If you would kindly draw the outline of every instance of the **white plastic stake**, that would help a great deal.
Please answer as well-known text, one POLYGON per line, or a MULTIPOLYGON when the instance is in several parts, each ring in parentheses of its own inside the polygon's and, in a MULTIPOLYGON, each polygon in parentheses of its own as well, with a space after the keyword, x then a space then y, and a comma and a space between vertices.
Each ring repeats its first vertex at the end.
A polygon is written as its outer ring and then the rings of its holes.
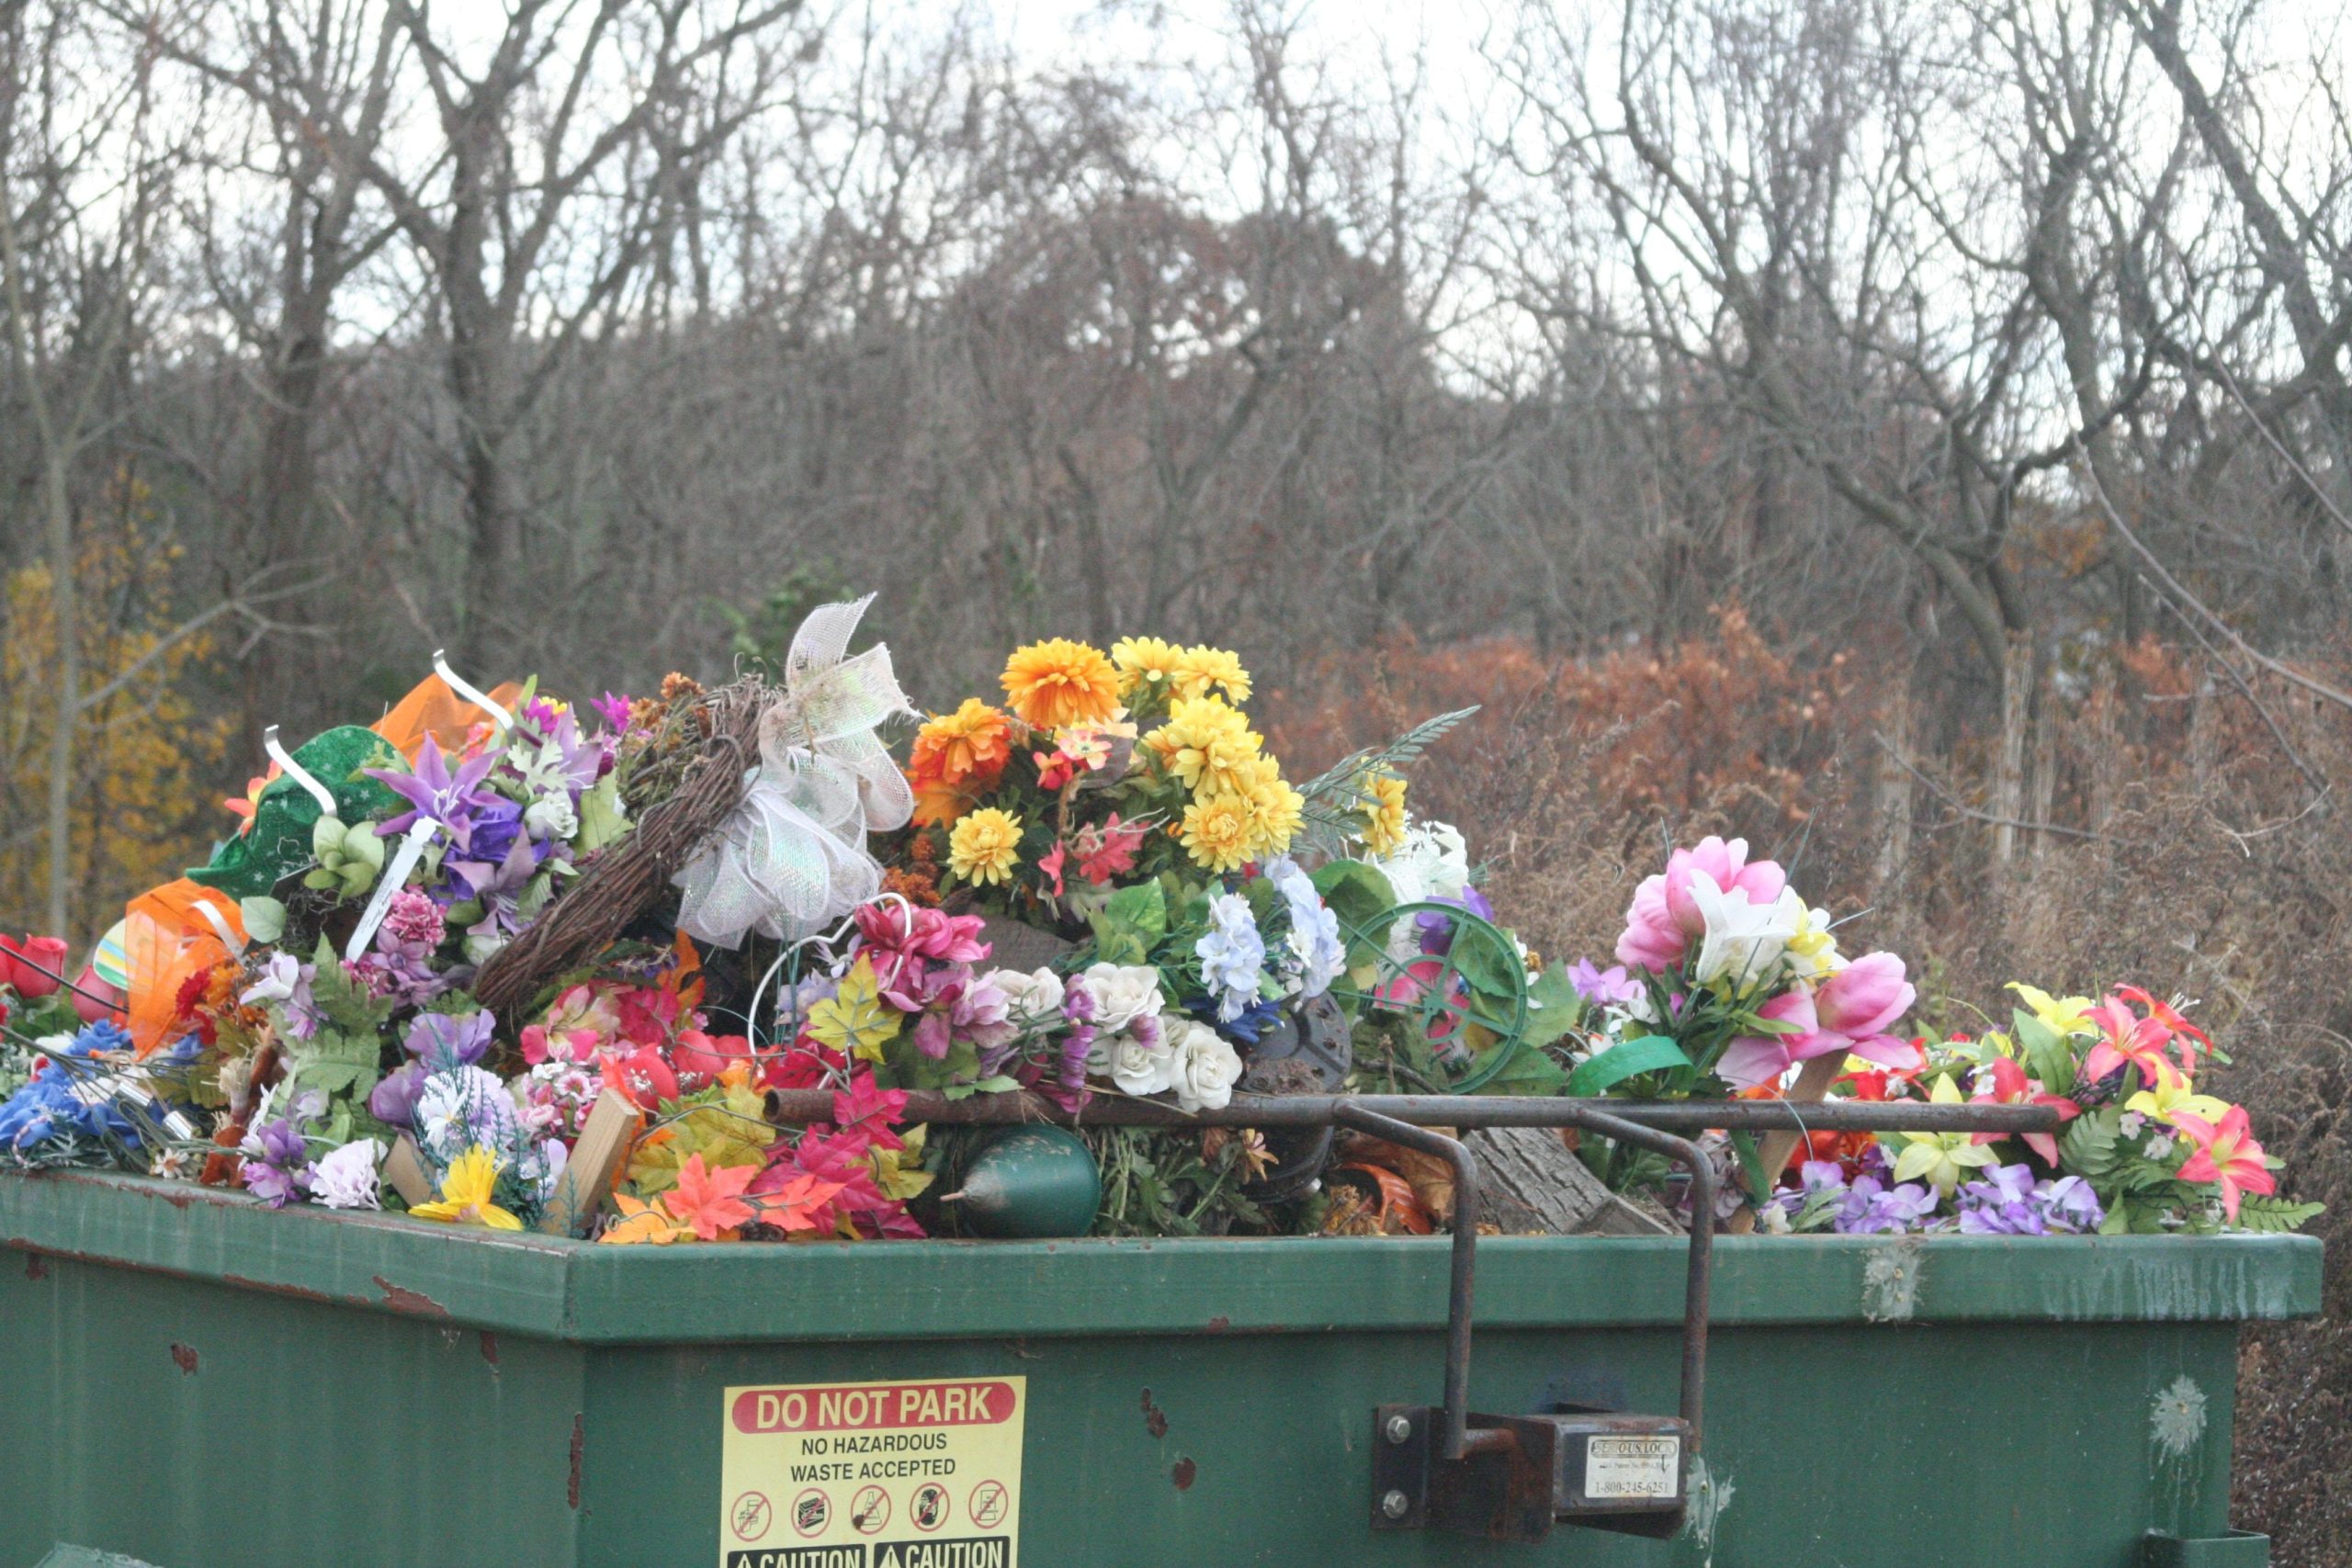
POLYGON ((287 775, 295 779, 318 803, 323 817, 339 818, 339 809, 332 792, 304 768, 283 748, 278 739, 278 727, 271 724, 265 731, 265 750, 287 775))
POLYGON ((447 662, 443 649, 435 649, 433 658, 433 669, 458 696, 495 716, 502 729, 514 727, 514 716, 510 711, 457 674, 447 662))
POLYGON ((356 962, 369 947, 388 911, 390 897, 403 887, 434 833, 441 829, 439 821, 422 816, 410 828, 389 860, 375 892, 354 930, 344 954, 345 962, 356 962))

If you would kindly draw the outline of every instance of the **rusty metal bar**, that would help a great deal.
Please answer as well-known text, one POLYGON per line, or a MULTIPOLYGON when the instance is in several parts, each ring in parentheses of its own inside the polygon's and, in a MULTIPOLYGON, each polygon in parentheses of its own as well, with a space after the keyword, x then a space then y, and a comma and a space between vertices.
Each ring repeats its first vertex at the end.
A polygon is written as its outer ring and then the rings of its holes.
POLYGON ((1689 1236, 1679 1414, 1689 1428, 1691 1453, 1701 1451, 1705 1358, 1709 1330, 1715 1177, 1711 1160, 1690 1142, 1609 1113, 1586 1109, 1581 1124, 1594 1133, 1656 1152, 1690 1169, 1692 1221, 1689 1236))
POLYGON ((1468 1384, 1477 1223, 1480 1210, 1480 1177, 1476 1158, 1462 1142, 1355 1105, 1343 1103, 1335 1112, 1336 1122, 1447 1161, 1452 1168, 1454 1183, 1449 1301, 1443 1379, 1444 1424, 1439 1445, 1442 1458, 1459 1461, 1469 1451, 1467 1427, 1468 1384))
MULTIPOLYGON (((1412 1125, 1463 1128, 1580 1126, 1593 1114, 1661 1132, 1687 1134, 1709 1130, 1826 1132, 1982 1132, 2007 1134, 2058 1131, 2057 1111, 2046 1106, 1966 1103, 1955 1105, 1836 1100, 1801 1105, 1777 1100, 1640 1101, 1609 1099, 1464 1095, 1238 1095, 1224 1108, 1190 1113, 1165 1102, 1098 1093, 1075 1115, 1038 1094, 976 1094, 955 1100, 936 1091, 910 1091, 902 1120, 919 1123, 994 1125, 1048 1122, 1065 1125, 1314 1127, 1340 1124, 1342 1106, 1412 1125)), ((768 1097, 769 1117, 781 1124, 802 1125, 832 1120, 835 1101, 830 1089, 772 1090, 768 1097)))

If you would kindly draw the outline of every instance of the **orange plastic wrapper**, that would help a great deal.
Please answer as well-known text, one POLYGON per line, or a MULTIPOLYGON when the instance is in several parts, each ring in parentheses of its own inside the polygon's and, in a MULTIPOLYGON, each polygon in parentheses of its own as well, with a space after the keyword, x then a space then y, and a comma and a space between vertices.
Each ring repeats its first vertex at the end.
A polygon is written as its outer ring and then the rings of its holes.
MULTIPOLYGON (((458 697, 436 672, 426 677, 371 728, 413 763, 429 734, 442 751, 453 751, 460 748, 472 728, 492 716, 479 705, 458 697)), ((511 710, 520 699, 522 687, 509 681, 487 693, 491 699, 511 710)))
POLYGON ((241 944, 246 937, 236 900, 185 878, 144 893, 128 905, 123 942, 129 978, 129 1026, 137 1056, 144 1059, 162 1046, 175 1020, 179 992, 189 977, 232 956, 230 945, 221 940, 220 930, 198 906, 208 906, 233 941, 241 944))

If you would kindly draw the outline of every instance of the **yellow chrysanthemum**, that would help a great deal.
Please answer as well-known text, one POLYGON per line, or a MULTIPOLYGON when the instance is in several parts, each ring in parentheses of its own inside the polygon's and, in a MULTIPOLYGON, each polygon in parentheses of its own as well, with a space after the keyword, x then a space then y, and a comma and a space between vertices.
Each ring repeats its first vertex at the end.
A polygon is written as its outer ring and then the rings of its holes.
POLYGON ((1245 716, 1216 696, 1179 699, 1171 705, 1169 722, 1146 739, 1165 767, 1198 796, 1246 793, 1245 771, 1260 756, 1263 739, 1250 728, 1245 716))
POLYGON ((1018 861, 1022 819, 1000 808, 989 807, 973 811, 957 821, 949 836, 950 870, 967 882, 999 884, 1007 881, 1018 861))
POLYGON ((1012 708, 1030 727, 1045 731, 1111 719, 1118 706, 1120 679, 1110 660, 1098 649, 1068 639, 1057 638, 1023 647, 1011 656, 1001 678, 1012 708))
POLYGON ((1405 815, 1406 780, 1394 774, 1379 774, 1365 779, 1360 787, 1367 802, 1364 807, 1366 821, 1361 835, 1363 842, 1375 855, 1385 856, 1393 853, 1403 842, 1406 820, 1405 815))
POLYGON ((1171 691, 1183 658, 1183 649, 1165 640, 1154 637, 1125 637, 1114 643, 1110 657, 1120 677, 1121 696, 1165 694, 1171 691))
POLYGON ((933 714, 916 734, 906 773, 918 788, 927 784, 961 784, 972 779, 993 780, 1010 756, 1010 725, 1005 714, 976 698, 967 698, 954 714, 933 714))
POLYGON ((1304 796, 1281 777, 1279 768, 1271 758, 1261 757, 1245 793, 1252 812, 1250 852, 1255 859, 1285 852, 1303 823, 1304 796))
POLYGON ((1216 874, 1238 870, 1250 859, 1253 816, 1249 799, 1237 795, 1222 794, 1204 796, 1185 808, 1180 837, 1195 863, 1216 874))
POLYGON ((1212 686, 1219 687, 1233 703, 1247 702, 1252 692, 1252 681, 1235 652, 1204 646, 1187 647, 1178 657, 1171 677, 1177 695, 1193 699, 1206 695, 1212 686))

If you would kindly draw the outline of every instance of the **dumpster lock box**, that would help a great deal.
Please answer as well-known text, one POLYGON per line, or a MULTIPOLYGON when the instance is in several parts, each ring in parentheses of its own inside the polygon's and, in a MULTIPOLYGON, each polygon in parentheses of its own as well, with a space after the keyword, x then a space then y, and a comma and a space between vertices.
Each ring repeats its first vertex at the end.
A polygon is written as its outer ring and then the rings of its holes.
MULTIPOLYGON (((2321 1245, 2310 1237, 1725 1237, 1715 1243, 1703 1451, 1689 1459, 1681 1521, 1668 1539, 1566 1528, 1532 1543, 1372 1527, 1377 1411, 1442 1404, 1451 1249, 1444 1238, 882 1243, 632 1248, 258 1204, 246 1196, 120 1176, 0 1176, 0 1568, 127 1558, 159 1568, 1155 1568, 1160 1564, 1650 1564, 1693 1568, 2030 1563, 2038 1568, 2255 1568, 2268 1551, 2227 1521, 2237 1325, 2318 1311, 2321 1245)), ((1561 1391, 1615 1382, 1634 1412, 1677 1408, 1689 1259, 1679 1238, 1482 1238, 1469 1409, 1514 1416, 1559 1412, 1561 1391)), ((1631 1449, 1607 1456, 1623 1490, 1651 1458, 1631 1449)))

